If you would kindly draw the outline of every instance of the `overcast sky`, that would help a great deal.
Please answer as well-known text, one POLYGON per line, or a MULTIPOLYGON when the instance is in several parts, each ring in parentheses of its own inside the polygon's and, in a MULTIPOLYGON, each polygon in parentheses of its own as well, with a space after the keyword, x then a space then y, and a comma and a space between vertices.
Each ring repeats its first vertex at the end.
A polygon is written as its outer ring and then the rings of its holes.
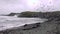
POLYGON ((60 9, 59 5, 60 7, 60 0, 0 0, 0 13, 4 13, 15 12, 19 12, 27 10, 36 11, 36 10, 41 11, 39 10, 43 11, 54 10, 59 10, 60 9))

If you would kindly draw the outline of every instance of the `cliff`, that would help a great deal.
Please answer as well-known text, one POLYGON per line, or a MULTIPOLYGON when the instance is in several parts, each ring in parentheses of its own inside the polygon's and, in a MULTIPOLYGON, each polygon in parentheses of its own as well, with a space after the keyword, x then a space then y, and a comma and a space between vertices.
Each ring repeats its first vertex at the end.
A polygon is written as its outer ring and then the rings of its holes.
POLYGON ((45 18, 49 18, 57 16, 60 16, 60 11, 48 12, 34 12, 26 11, 21 13, 19 13, 21 14, 17 16, 20 17, 34 17, 45 18))
POLYGON ((26 12, 16 13, 11 13, 6 16, 11 16, 18 15, 18 17, 36 17, 41 18, 45 18, 49 19, 55 17, 53 18, 60 16, 60 11, 48 12, 37 12, 25 11, 26 12))

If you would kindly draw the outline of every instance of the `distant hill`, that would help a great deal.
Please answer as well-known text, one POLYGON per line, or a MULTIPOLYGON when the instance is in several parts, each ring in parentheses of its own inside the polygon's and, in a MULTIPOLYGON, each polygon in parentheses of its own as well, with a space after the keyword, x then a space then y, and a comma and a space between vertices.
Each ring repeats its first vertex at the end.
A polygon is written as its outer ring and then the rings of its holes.
POLYGON ((29 12, 28 11, 20 13, 21 14, 17 17, 38 17, 39 12, 29 12))
POLYGON ((21 14, 17 16, 20 17, 37 17, 44 18, 48 18, 58 16, 60 15, 60 11, 48 12, 30 12, 26 11, 26 12, 19 13, 21 14))
POLYGON ((18 17, 33 17, 44 18, 50 19, 59 18, 60 16, 60 11, 48 12, 36 12, 24 11, 26 12, 16 13, 11 13, 6 16, 11 16, 18 15, 18 17))
POLYGON ((11 13, 6 16, 10 16, 19 15, 21 13, 11 13))

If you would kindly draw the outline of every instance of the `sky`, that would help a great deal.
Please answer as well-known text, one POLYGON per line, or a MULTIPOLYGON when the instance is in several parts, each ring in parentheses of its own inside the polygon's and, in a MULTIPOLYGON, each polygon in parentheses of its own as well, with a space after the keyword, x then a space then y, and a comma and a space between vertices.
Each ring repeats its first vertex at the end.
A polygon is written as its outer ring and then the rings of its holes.
POLYGON ((44 12, 49 11, 59 10, 60 9, 59 5, 60 7, 60 0, 0 0, 0 14, 4 13, 2 14, 6 13, 15 12, 19 12, 17 13, 24 11, 40 11, 44 12))

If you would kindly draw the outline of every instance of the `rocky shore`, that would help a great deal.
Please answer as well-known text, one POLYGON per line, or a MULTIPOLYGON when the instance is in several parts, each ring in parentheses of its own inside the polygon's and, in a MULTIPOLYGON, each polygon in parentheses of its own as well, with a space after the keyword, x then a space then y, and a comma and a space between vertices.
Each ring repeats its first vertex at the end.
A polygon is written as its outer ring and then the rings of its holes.
POLYGON ((60 34, 60 21, 49 21, 51 22, 47 21, 43 23, 34 24, 26 25, 25 25, 21 28, 23 29, 20 29, 20 27, 9 29, 11 30, 0 31, 0 34, 60 34), (26 27, 27 26, 28 28, 23 28, 24 27, 26 27), (28 27, 29 26, 31 26, 33 27, 28 27))
POLYGON ((29 24, 27 25, 26 23, 22 28, 21 30, 20 27, 14 28, 16 29, 13 28, 9 30, 1 31, 0 30, 0 34, 60 34, 60 12, 54 12, 50 13, 44 13, 46 14, 42 16, 43 18, 47 18, 49 20, 43 23, 41 23, 29 24), (43 16, 44 16, 45 17, 43 17, 43 16), (29 26, 30 26, 30 27, 29 28, 29 26), (26 28, 25 29, 25 27, 26 27, 26 28))

